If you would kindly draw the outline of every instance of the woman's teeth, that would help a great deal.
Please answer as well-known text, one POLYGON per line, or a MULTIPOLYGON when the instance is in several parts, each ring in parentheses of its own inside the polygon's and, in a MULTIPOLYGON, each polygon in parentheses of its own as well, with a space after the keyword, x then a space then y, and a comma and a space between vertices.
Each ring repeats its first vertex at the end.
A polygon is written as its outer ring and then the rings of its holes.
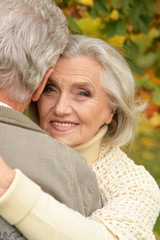
POLYGON ((64 123, 54 122, 55 121, 51 122, 55 124, 55 125, 62 126, 73 126, 77 124, 69 123, 64 123))

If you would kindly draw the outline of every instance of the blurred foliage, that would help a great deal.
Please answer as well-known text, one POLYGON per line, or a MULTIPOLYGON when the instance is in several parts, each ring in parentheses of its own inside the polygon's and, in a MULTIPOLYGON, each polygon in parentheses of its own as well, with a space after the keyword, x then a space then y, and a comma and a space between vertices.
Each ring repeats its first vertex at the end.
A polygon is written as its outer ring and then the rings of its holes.
MULTIPOLYGON (((145 167, 151 174, 154 178, 160 187, 160 134, 160 128, 156 127, 160 125, 160 115, 155 110, 154 113, 152 117, 148 120, 148 119, 145 114, 140 118, 140 121, 138 126, 137 133, 135 139, 131 148, 131 150, 126 150, 126 151, 131 158, 138 164, 145 166, 145 167)), ((160 240, 160 215, 156 223, 154 230, 156 237, 157 240, 159 239, 160 240)))
MULTIPOLYGON (((71 33, 82 34, 94 37, 98 37, 108 42, 122 53, 127 60, 134 74, 137 86, 137 95, 142 97, 148 100, 148 107, 140 121, 135 142, 133 145, 132 151, 127 153, 135 160, 135 163, 144 165, 149 172, 153 175, 160 187, 160 105, 160 26, 160 0, 79 0, 56 0, 57 3, 63 11, 67 18, 69 27, 71 33)), ((155 234, 158 240, 160 238, 160 216, 155 227, 155 234)))

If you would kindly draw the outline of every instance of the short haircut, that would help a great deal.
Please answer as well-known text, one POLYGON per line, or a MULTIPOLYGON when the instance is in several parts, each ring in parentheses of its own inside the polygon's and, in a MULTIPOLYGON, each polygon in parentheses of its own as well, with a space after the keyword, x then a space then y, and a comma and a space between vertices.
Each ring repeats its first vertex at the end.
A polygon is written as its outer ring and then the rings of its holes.
POLYGON ((1 0, 0 3, 0 90, 7 88, 10 90, 9 94, 10 98, 19 101, 23 101, 29 99, 40 84, 45 74, 49 68, 54 66, 60 54, 63 50, 68 40, 68 29, 65 17, 60 9, 50 0, 1 0))

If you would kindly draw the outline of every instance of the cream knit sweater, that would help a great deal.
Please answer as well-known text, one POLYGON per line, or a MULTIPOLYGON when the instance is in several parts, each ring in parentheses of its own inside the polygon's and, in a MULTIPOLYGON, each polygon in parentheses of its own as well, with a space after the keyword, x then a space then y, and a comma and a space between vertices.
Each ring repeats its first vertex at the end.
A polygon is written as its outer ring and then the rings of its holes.
POLYGON ((17 227, 30 240, 50 239, 79 240, 113 240, 117 239, 122 240, 155 240, 152 230, 160 210, 160 191, 155 181, 147 171, 142 166, 138 166, 123 152, 118 148, 109 146, 102 140, 107 130, 105 126, 93 139, 86 144, 74 148, 78 151, 85 157, 95 173, 97 177, 104 202, 104 207, 96 211, 88 218, 85 217, 61 204, 47 194, 43 193, 37 185, 32 182, 21 173, 17 171, 16 177, 11 187, 5 195, 0 200, 0 214, 9 222, 17 227))
POLYGON ((143 166, 138 166, 123 152, 117 147, 108 147, 103 138, 107 130, 107 126, 104 126, 101 130, 93 139, 86 144, 74 148, 78 151, 85 157, 93 170, 96 174, 104 202, 104 206, 102 209, 98 210, 92 214, 91 218, 101 222, 116 236, 121 240, 151 240, 155 239, 152 231, 160 209, 160 191, 155 181, 149 173, 145 169, 143 166), (97 157, 98 149, 99 147, 99 153, 97 157))

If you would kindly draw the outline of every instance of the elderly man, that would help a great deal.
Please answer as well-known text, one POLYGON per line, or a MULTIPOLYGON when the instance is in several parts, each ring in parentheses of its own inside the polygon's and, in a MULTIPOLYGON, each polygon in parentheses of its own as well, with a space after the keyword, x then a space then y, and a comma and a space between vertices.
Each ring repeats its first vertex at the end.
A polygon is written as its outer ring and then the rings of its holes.
MULTIPOLYGON (((52 195, 56 200, 81 213, 88 216, 93 211, 101 206, 101 200, 97 182, 95 176, 83 158, 79 154, 52 138, 29 119, 22 114, 27 107, 31 100, 37 101, 39 98, 58 58, 64 48, 68 38, 68 30, 65 18, 59 8, 49 0, 1 0, 0 3, 0 99, 0 153, 8 165, 12 168, 17 168, 21 170, 11 171, 9 175, 4 174, 4 180, 15 181, 20 178, 22 182, 25 177, 22 172, 36 183, 39 184, 44 191, 52 195)), ((1 219, 0 226, 0 239, 24 239, 24 237, 14 228, 1 219)), ((33 206, 36 199, 31 196, 25 200, 30 202, 30 206, 33 206)), ((35 187, 36 195, 37 199, 41 191, 39 187, 35 187)), ((57 239, 64 239, 64 236, 57 234, 57 239)), ((29 189, 27 187, 24 191, 24 198, 29 189)), ((21 216, 21 210, 17 217, 21 216)), ((9 187, 7 186, 4 191, 9 187)))

